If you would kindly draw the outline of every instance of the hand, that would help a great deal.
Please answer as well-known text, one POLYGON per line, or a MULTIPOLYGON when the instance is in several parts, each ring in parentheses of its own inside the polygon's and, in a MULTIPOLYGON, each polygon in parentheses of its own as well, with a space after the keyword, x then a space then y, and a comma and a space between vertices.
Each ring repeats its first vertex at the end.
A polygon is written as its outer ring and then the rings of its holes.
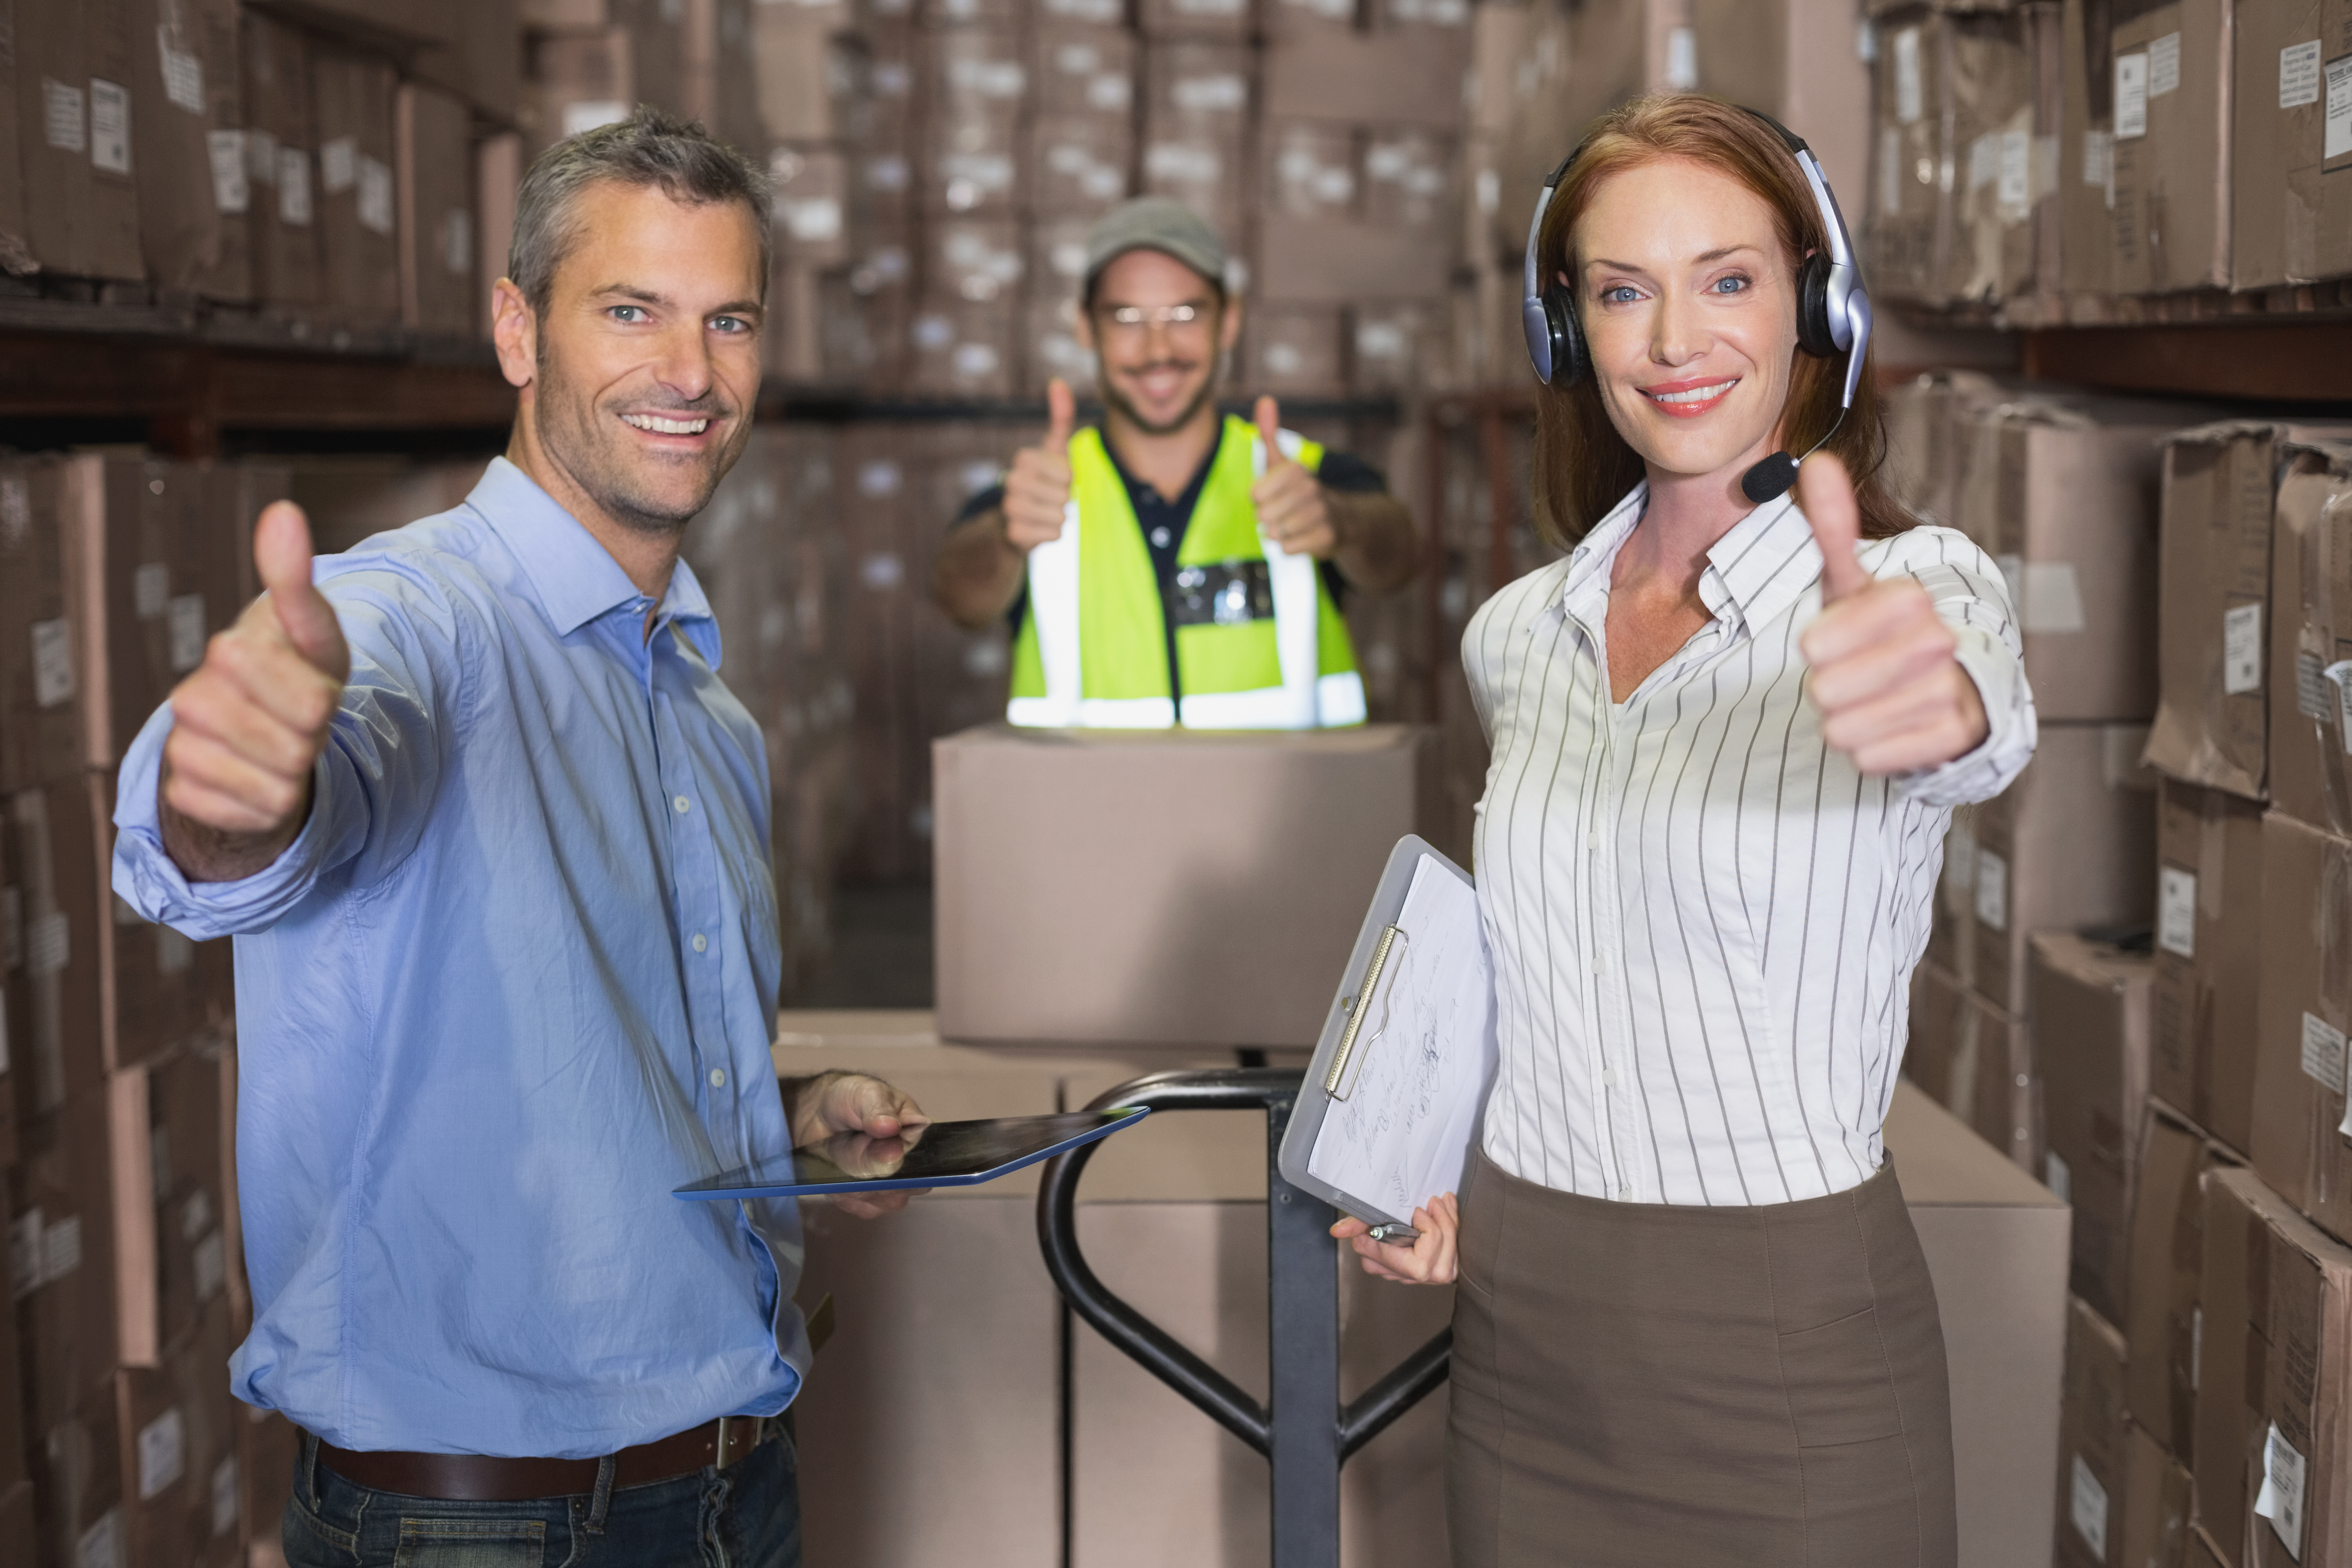
POLYGON ((1048 384, 1049 428, 1041 445, 1019 450, 1006 477, 1003 509, 1006 540, 1021 554, 1061 536, 1073 480, 1067 451, 1075 422, 1075 403, 1067 384, 1057 376, 1048 384))
POLYGON ((1401 1283, 1440 1285, 1453 1282, 1457 1275, 1459 1218, 1457 1196, 1450 1193, 1436 1196, 1412 1214, 1412 1224, 1422 1234, 1412 1245, 1375 1242, 1369 1237, 1370 1226, 1360 1218, 1345 1217, 1330 1228, 1332 1237, 1349 1242, 1367 1274, 1401 1283))
POLYGON ((1867 774, 1890 774, 1936 766, 1972 751, 1989 734, 1989 720, 1974 681, 1956 660, 1957 635, 1937 615, 1927 590, 1912 578, 1874 581, 1857 559, 1859 513, 1851 482, 1839 458, 1824 452, 1807 458, 1799 471, 1799 501, 1823 557, 1823 612, 1800 637, 1800 648, 1811 668, 1809 688, 1822 716, 1822 737, 1867 774))
POLYGON ((311 544, 306 518, 299 507, 282 500, 265 509, 257 523, 252 548, 266 593, 245 609, 230 628, 212 637, 202 663, 170 696, 173 724, 163 749, 161 796, 166 846, 184 871, 196 879, 230 880, 263 868, 297 837, 309 808, 313 766, 324 747, 351 665, 348 649, 332 607, 313 584, 311 544))
MULTIPOLYGON (((826 1072, 786 1084, 788 1126, 795 1148, 854 1134, 876 1141, 905 1141, 894 1152, 899 1159, 918 1140, 915 1134, 930 1121, 909 1097, 880 1079, 856 1073, 826 1072)), ((833 1201, 844 1213, 861 1218, 872 1218, 904 1208, 917 1191, 835 1194, 833 1201)), ((856 1146, 856 1138, 842 1138, 840 1146, 856 1146)))
POLYGON ((1261 396, 1255 405, 1254 418, 1266 454, 1266 468, 1255 482, 1251 493, 1260 533, 1291 553, 1305 553, 1319 560, 1329 558, 1340 543, 1334 518, 1319 482, 1304 466, 1285 456, 1277 441, 1280 426, 1277 405, 1272 396, 1261 396))

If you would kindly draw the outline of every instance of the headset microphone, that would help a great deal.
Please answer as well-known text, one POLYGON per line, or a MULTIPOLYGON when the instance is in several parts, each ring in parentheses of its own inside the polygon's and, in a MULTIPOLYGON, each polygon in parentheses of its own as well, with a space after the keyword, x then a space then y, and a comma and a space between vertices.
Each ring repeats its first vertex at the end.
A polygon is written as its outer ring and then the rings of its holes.
MULTIPOLYGON (((1808 184, 1823 226, 1828 249, 1805 258, 1798 278, 1797 331, 1800 347, 1822 358, 1843 353, 1846 362, 1839 415, 1830 430, 1803 455, 1818 450, 1841 426, 1856 391, 1873 327, 1873 313, 1846 225, 1816 156, 1806 143, 1772 117, 1753 110, 1744 110, 1776 132, 1792 154, 1808 184)), ((1546 384, 1572 385, 1589 370, 1570 290, 1540 275, 1539 241, 1544 217, 1554 194, 1582 149, 1580 143, 1546 181, 1530 226, 1524 264, 1523 331, 1538 380, 1546 384)), ((1758 506, 1785 494, 1796 482, 1800 459, 1780 450, 1750 467, 1740 479, 1742 494, 1758 506)))

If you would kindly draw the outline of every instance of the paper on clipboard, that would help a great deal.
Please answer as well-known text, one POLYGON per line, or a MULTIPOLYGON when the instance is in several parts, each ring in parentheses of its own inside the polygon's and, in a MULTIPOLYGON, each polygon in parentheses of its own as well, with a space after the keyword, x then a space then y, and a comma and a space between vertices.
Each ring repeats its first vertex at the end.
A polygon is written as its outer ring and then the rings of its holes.
POLYGON ((1436 1194, 1456 1191, 1496 1062, 1493 974, 1473 888, 1426 857, 1418 864, 1376 978, 1356 1003, 1359 1022, 1307 1164, 1313 1177, 1402 1217, 1436 1194))

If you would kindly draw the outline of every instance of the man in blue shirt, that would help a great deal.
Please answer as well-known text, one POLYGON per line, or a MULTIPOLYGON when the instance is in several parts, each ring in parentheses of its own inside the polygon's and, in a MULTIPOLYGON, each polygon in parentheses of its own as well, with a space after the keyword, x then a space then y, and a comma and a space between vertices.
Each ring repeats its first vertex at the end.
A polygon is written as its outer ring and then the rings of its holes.
POLYGON ((914 1104, 878 1080, 834 1073, 777 1088, 769 1049, 781 968, 764 749, 755 721, 719 681, 720 639, 679 540, 751 434, 767 263, 768 195, 760 171, 695 128, 644 111, 551 148, 522 184, 509 278, 495 289, 496 348, 520 401, 510 445, 463 505, 313 563, 302 515, 283 502, 262 514, 254 550, 267 588, 144 729, 121 767, 114 886, 139 910, 199 938, 236 934, 241 1050, 240 1183, 256 1321, 230 1366, 239 1397, 288 1414, 307 1434, 284 1540, 295 1565, 797 1563, 793 1449, 781 1424, 811 1354, 793 1292, 803 1252, 793 1204, 678 1203, 673 1187, 835 1131, 889 1137, 923 1122, 914 1104))

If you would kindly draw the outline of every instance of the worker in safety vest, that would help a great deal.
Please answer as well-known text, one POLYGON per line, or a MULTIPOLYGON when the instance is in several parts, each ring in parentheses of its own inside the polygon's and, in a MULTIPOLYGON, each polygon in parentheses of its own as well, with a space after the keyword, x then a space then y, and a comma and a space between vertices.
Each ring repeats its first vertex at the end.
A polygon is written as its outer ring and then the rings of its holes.
POLYGON ((1011 613, 1015 622, 1008 719, 1024 725, 1299 729, 1363 722, 1365 692, 1334 590, 1341 584, 1384 593, 1412 578, 1418 556, 1413 521, 1370 465, 1281 429, 1274 398, 1258 398, 1253 422, 1221 415, 1214 402, 1219 366, 1241 330, 1242 306, 1226 293, 1224 247, 1206 221, 1173 201, 1143 197, 1111 211, 1089 232, 1079 338, 1095 355, 1106 414, 1100 428, 1076 429, 1072 393, 1058 378, 1049 386, 1050 427, 1042 444, 1018 451, 1003 481, 970 500, 938 557, 933 594, 952 618, 974 627, 1011 613))

